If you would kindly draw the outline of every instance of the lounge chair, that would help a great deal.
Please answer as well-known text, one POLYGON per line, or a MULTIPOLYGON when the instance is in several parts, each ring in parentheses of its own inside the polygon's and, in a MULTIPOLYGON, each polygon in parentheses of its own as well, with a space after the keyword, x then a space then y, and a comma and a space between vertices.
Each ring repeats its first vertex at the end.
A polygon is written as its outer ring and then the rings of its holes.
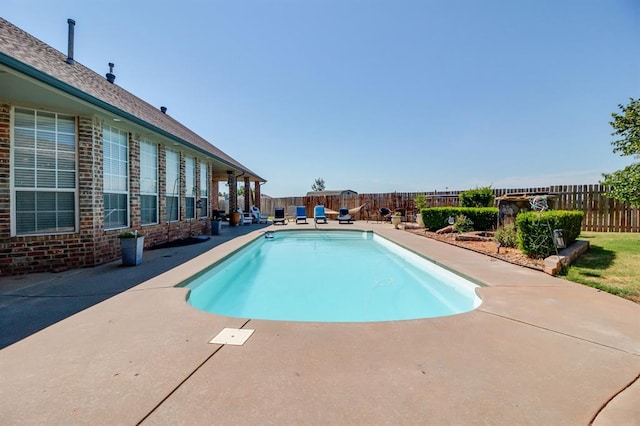
POLYGON ((325 207, 322 205, 316 205, 314 208, 314 219, 315 223, 317 223, 322 222, 326 224, 327 222, 327 218, 325 214, 325 207))
POLYGON ((296 216, 296 206, 287 206, 285 218, 286 218, 287 222, 293 221, 296 216))
POLYGON ((306 210, 305 206, 297 206, 296 209, 296 224, 298 224, 298 221, 303 221, 306 225, 307 221, 306 210))
POLYGON ((237 210, 240 214, 241 212, 241 224, 245 225, 249 225, 253 223, 253 215, 249 212, 243 212, 242 209, 238 208, 237 210))
POLYGON ((283 224, 281 225, 286 225, 287 223, 285 215, 285 209, 281 207, 276 207, 278 208, 275 208, 273 224, 275 225, 279 223, 283 224))
POLYGON ((352 219, 350 214, 349 213, 349 209, 345 208, 340 208, 339 211, 338 218, 337 216, 338 221, 340 224, 345 223, 352 223, 352 219))
POLYGON ((251 213, 254 219, 254 222, 259 223, 267 223, 267 219, 268 219, 267 215, 265 215, 261 214, 260 209, 255 206, 251 206, 251 213))

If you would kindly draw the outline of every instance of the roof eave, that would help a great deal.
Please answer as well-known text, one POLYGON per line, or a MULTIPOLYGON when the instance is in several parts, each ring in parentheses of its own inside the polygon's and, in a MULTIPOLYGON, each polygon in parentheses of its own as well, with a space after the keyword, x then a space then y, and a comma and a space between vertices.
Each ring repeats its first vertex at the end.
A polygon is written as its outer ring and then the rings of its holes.
POLYGON ((39 70, 32 66, 24 63, 0 51, 0 63, 28 76, 70 95, 111 113, 169 139, 184 145, 218 161, 226 165, 232 169, 238 170, 251 175, 259 182, 267 182, 264 179, 256 175, 250 170, 240 168, 226 160, 217 156, 206 150, 148 122, 136 116, 99 99, 75 87, 39 70))

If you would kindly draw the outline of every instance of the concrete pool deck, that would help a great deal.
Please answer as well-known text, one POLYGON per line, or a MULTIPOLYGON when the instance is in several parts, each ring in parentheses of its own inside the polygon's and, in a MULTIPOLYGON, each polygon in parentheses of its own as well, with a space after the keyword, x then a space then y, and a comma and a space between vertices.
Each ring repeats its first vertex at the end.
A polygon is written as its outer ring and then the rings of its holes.
MULTIPOLYGON (((376 323, 308 323, 229 318, 197 311, 184 302, 188 290, 174 286, 205 266, 225 256, 272 227, 262 228, 229 240, 176 267, 0 350, 0 424, 481 424, 582 424, 617 425, 640 424, 640 306, 609 294, 393 228, 388 224, 357 222, 351 226, 331 223, 320 228, 369 229, 486 285, 478 290, 484 303, 474 312, 442 318, 376 323), (243 347, 207 343, 225 327, 256 330, 243 347)), ((91 279, 120 280, 123 271, 113 268, 91 279)), ((311 224, 278 226, 275 230, 314 228, 311 224)), ((144 272, 144 264, 129 270, 144 272)))

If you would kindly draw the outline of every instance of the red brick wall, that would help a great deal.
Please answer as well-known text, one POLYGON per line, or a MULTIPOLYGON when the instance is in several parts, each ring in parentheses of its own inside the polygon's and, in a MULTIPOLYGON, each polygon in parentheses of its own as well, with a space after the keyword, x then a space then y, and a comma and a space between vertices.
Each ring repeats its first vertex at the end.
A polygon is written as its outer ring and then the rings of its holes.
MULTIPOLYGON (((11 209, 10 188, 10 105, 0 103, 0 276, 33 272, 58 271, 101 264, 117 260, 121 257, 117 235, 123 230, 104 230, 102 121, 98 117, 82 116, 77 118, 78 156, 78 194, 79 232, 71 234, 11 237, 10 230, 11 209)), ((145 234, 145 248, 172 240, 209 232, 209 221, 204 219, 166 223, 165 196, 164 148, 161 144, 158 149, 159 163, 159 224, 146 226, 140 225, 140 153, 139 136, 129 133, 130 174, 130 227, 145 234)), ((181 153, 181 197, 184 197, 184 157, 181 153)), ((180 215, 184 218, 184 199, 182 199, 180 215)))

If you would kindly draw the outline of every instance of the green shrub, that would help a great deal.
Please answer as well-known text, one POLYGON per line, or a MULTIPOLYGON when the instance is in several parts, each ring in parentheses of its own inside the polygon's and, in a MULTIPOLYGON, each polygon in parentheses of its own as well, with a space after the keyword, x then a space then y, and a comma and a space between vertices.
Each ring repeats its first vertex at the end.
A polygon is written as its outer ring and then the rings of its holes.
POLYGON ((518 244, 517 232, 514 224, 507 224, 502 228, 496 231, 494 239, 503 247, 510 247, 515 248, 518 244))
POLYGON ((555 211, 535 212, 533 211, 520 213, 516 218, 516 224, 518 231, 518 244, 520 249, 526 254, 531 257, 538 258, 544 258, 556 253, 556 248, 553 239, 553 231, 557 229, 562 229, 565 243, 568 246, 576 240, 580 233, 582 221, 584 217, 584 212, 580 211, 572 211, 559 210, 555 211))
POLYGON ((428 207, 429 206, 429 202, 425 194, 421 193, 417 193, 414 198, 414 203, 415 207, 417 210, 421 210, 428 207))
POLYGON ((470 190, 464 191, 459 194, 460 205, 463 207, 492 207, 495 199, 495 196, 491 187, 483 187, 470 190))
POLYGON ((435 207, 431 208, 422 209, 421 212, 425 228, 435 231, 449 225, 448 220, 449 216, 456 218, 462 214, 473 222, 474 229, 481 231, 494 229, 495 225, 497 221, 498 209, 493 207, 476 208, 458 207, 435 207))
POLYGON ((464 215, 458 215, 453 226, 454 230, 461 233, 473 231, 474 229, 473 224, 474 226, 473 221, 464 215))

